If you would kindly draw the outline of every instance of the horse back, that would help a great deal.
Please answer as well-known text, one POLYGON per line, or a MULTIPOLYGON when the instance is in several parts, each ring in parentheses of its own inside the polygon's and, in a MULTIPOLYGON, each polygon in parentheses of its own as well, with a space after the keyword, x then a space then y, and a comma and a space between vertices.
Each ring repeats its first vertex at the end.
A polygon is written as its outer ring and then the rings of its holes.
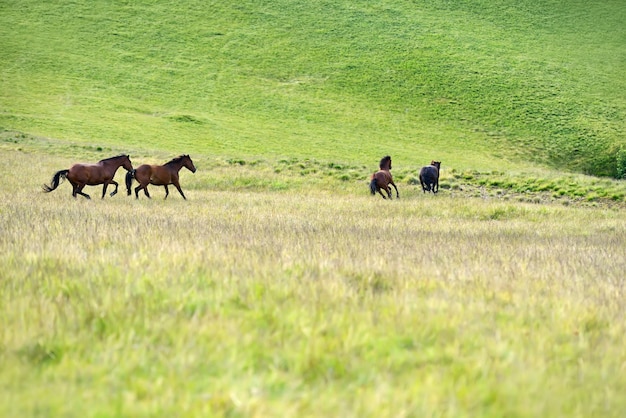
POLYGON ((388 170, 380 170, 376 173, 379 177, 379 178, 383 179, 388 182, 391 182, 393 178, 391 172, 388 170))
POLYGON ((147 182, 150 180, 152 173, 152 166, 147 164, 144 164, 139 166, 134 169, 134 176, 137 181, 141 183, 147 182))
POLYGON ((377 182, 379 186, 385 188, 388 184, 392 182, 392 176, 390 172, 386 170, 380 170, 373 174, 372 179, 376 179, 377 182))
POLYGON ((166 166, 156 165, 151 165, 145 164, 136 168, 135 173, 135 177, 138 182, 142 183, 150 183, 154 185, 166 185, 171 183, 172 176, 170 171, 166 166))
POLYGON ((68 173, 66 177, 70 182, 75 183, 80 183, 89 185, 93 185, 98 184, 102 177, 101 168, 98 164, 86 164, 78 163, 71 166, 68 173))
POLYGON ((421 178, 425 181, 434 181, 438 179, 439 175, 439 173, 436 167, 432 166, 424 166, 420 171, 420 178, 421 178))

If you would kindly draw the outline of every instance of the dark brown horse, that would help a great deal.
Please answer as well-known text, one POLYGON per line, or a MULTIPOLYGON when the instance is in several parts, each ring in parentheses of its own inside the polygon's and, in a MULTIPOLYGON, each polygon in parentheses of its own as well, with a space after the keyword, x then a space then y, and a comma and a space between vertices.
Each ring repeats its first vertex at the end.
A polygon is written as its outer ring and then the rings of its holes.
POLYGON ((139 196, 139 191, 143 189, 146 196, 150 199, 150 195, 147 188, 148 184, 165 186, 165 200, 169 194, 168 185, 173 184, 185 200, 187 200, 179 184, 179 172, 182 167, 185 167, 193 173, 197 170, 189 155, 182 155, 175 158, 163 165, 142 165, 138 167, 132 172, 127 173, 126 178, 127 194, 131 196, 131 189, 133 178, 139 182, 139 186, 135 188, 135 194, 137 199, 139 196))
POLYGON ((441 163, 440 161, 431 161, 430 165, 423 167, 420 171, 419 177, 424 193, 431 190, 434 194, 438 192, 439 186, 439 174, 441 163))
POLYGON ((371 178, 370 187, 371 194, 375 195, 377 191, 385 200, 386 198, 381 190, 385 190, 389 198, 392 199, 392 195, 390 185, 392 185, 395 189, 397 198, 399 198, 399 193, 390 172, 392 165, 391 156, 384 156, 379 165, 380 170, 374 173, 371 178))
POLYGON ((69 170, 61 170, 54 174, 50 186, 44 184, 43 188, 45 192, 50 192, 56 189, 62 179, 66 178, 72 184, 73 188, 72 196, 76 198, 78 193, 90 200, 90 196, 82 191, 86 185, 92 186, 96 185, 103 184, 102 199, 105 196, 108 185, 111 184, 115 185, 115 190, 109 194, 114 197, 118 190, 118 183, 113 179, 117 170, 120 166, 124 167, 129 172, 133 170, 132 164, 128 155, 120 155, 102 160, 95 164, 73 164, 69 170))

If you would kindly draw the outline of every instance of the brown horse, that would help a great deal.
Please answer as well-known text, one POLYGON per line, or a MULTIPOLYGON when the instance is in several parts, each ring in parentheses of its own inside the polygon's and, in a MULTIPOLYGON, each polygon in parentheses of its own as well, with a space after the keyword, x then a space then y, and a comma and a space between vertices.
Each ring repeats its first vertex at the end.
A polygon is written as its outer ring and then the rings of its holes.
POLYGON ((44 184, 43 188, 45 192, 50 192, 56 189, 60 183, 61 179, 67 178, 74 188, 72 194, 75 199, 78 193, 90 200, 90 196, 82 191, 86 185, 92 186, 96 185, 103 184, 102 199, 105 196, 108 185, 111 184, 115 185, 115 190, 109 194, 114 197, 118 190, 118 183, 113 179, 118 168, 121 166, 129 172, 133 170, 132 164, 128 155, 120 155, 102 160, 95 164, 73 164, 69 170, 61 170, 54 174, 50 186, 44 184))
POLYGON ((187 200, 179 184, 179 172, 182 167, 185 167, 193 173, 197 170, 189 155, 182 155, 175 158, 163 165, 142 165, 132 172, 127 173, 126 178, 127 194, 131 196, 131 189, 133 178, 139 182, 139 186, 135 188, 135 192, 136 198, 139 198, 139 192, 142 188, 146 196, 151 198, 147 188, 148 184, 165 186, 165 199, 167 199, 169 192, 168 185, 173 184, 185 200, 187 200))
POLYGON ((419 177, 424 193, 431 190, 434 194, 438 192, 439 186, 439 173, 441 165, 441 161, 431 161, 430 165, 423 167, 420 171, 419 177))
POLYGON ((380 170, 374 173, 371 178, 370 187, 371 194, 375 195, 377 191, 385 200, 386 198, 381 190, 385 190, 389 198, 392 199, 390 184, 395 188, 397 198, 399 198, 399 193, 390 172, 392 165, 391 156, 384 156, 379 165, 380 170))

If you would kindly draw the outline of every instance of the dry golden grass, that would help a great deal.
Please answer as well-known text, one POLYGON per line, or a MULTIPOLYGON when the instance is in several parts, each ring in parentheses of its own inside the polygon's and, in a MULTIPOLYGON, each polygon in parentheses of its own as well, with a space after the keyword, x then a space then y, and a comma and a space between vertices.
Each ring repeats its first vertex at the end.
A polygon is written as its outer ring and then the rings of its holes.
MULTIPOLYGON (((72 199, 68 183, 48 195, 38 189, 67 159, 6 151, 0 171, 13 174, 0 191, 1 331, 0 416, 116 416, 210 416, 619 416, 626 406, 624 292, 626 233, 624 211, 510 203, 427 195, 404 185, 402 199, 389 202, 369 196, 363 181, 281 191, 227 191, 210 187, 238 177, 238 167, 216 171, 181 172, 181 182, 189 200, 185 201, 173 190, 164 202, 162 190, 152 189, 152 201, 119 195, 101 200, 72 199)), ((99 187, 87 191, 97 198, 99 187)))

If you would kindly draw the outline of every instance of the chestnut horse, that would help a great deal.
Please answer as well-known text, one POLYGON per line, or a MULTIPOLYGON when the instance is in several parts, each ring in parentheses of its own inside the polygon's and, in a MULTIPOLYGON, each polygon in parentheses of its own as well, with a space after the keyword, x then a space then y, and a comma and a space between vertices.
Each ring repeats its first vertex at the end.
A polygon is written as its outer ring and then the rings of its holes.
POLYGON ((430 165, 423 167, 420 171, 419 177, 424 193, 431 190, 434 194, 438 192, 439 186, 439 174, 441 163, 440 161, 431 161, 430 165))
POLYGON ((148 184, 165 186, 165 199, 167 199, 169 192, 168 185, 173 184, 185 200, 187 200, 179 184, 179 172, 182 167, 185 167, 193 173, 197 170, 189 155, 182 155, 175 158, 163 165, 149 165, 145 164, 138 167, 134 171, 127 173, 126 178, 127 194, 131 196, 131 189, 133 178, 139 182, 139 186, 135 188, 135 193, 137 200, 139 197, 139 191, 143 189, 146 196, 151 198, 147 188, 148 184))
POLYGON ((389 198, 392 199, 390 184, 395 188, 397 198, 399 198, 399 193, 390 172, 392 165, 391 156, 386 156, 381 159, 379 166, 380 170, 374 173, 371 178, 370 187, 371 194, 375 195, 377 191, 385 200, 386 198, 381 190, 385 190, 389 198))
POLYGON ((113 183, 115 190, 109 194, 114 197, 118 190, 118 183, 113 179, 118 168, 121 166, 129 172, 133 170, 132 164, 128 155, 120 155, 113 157, 104 159, 95 164, 75 164, 71 166, 69 170, 61 170, 54 174, 50 186, 44 184, 43 189, 46 192, 50 192, 56 189, 62 179, 67 178, 74 188, 72 194, 76 199, 77 193, 90 200, 90 196, 82 191, 86 185, 92 186, 96 185, 103 184, 102 199, 105 196, 108 185, 113 183))

